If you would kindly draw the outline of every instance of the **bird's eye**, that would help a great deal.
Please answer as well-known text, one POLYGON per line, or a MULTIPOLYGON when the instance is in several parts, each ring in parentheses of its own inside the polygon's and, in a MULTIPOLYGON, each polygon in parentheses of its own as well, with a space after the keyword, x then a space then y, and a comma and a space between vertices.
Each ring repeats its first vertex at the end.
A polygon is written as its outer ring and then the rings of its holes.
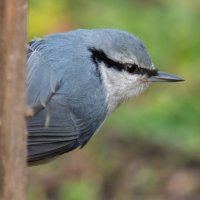
POLYGON ((138 69, 138 65, 136 64, 131 64, 127 63, 126 65, 125 63, 125 70, 130 73, 133 73, 137 71, 138 69))

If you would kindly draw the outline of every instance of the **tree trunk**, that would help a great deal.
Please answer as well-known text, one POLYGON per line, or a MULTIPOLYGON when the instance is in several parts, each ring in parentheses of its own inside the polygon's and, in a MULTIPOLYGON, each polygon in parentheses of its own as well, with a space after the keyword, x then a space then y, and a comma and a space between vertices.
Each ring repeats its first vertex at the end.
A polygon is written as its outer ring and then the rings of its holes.
POLYGON ((26 52, 26 22, 27 0, 0 0, 0 200, 26 200, 26 162, 26 129, 24 113, 25 113, 25 74, 26 52))

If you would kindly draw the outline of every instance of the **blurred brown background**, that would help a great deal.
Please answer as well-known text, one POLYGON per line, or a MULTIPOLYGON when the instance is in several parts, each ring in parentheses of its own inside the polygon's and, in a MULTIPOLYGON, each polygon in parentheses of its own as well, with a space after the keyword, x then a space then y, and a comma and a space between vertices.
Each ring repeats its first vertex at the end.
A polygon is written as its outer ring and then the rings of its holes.
POLYGON ((172 84, 168 83, 154 84, 141 96, 126 103, 111 115, 98 134, 94 136, 87 146, 82 149, 71 152, 48 164, 29 168, 29 200, 154 200, 200 200, 200 69, 200 28, 199 24, 200 18, 200 0, 176 0, 172 1, 164 0, 83 0, 29 0, 29 39, 43 36, 50 33, 67 31, 79 28, 117 28, 131 32, 139 36, 144 42, 155 64, 159 69, 173 73, 185 78, 185 82, 172 84))

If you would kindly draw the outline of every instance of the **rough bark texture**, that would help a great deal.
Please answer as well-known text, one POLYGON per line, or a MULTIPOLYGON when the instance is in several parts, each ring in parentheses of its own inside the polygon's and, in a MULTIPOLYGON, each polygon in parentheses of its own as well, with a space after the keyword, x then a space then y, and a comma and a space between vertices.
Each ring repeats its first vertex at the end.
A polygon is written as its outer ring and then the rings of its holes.
POLYGON ((26 200, 26 136, 24 112, 25 108, 25 82, 26 38, 26 20, 27 0, 0 0, 0 200, 26 200))

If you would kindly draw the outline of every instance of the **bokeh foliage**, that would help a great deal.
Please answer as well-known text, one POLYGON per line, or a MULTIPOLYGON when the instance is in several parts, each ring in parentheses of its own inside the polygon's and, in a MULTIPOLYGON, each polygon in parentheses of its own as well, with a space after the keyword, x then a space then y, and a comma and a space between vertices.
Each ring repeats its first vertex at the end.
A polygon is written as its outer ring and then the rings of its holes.
MULTIPOLYGON (((200 1, 194 0, 175 0, 171 1, 165 0, 85 0, 41 0, 29 0, 29 39, 36 37, 41 37, 50 33, 67 31, 79 28, 113 28, 122 29, 133 33, 141 38, 145 43, 155 65, 161 70, 171 72, 182 77, 187 81, 173 84, 169 83, 154 84, 141 96, 130 101, 121 107, 115 112, 109 118, 101 130, 101 135, 95 136, 88 146, 89 151, 93 151, 97 153, 96 157, 101 161, 102 152, 98 153, 104 145, 106 135, 112 136, 117 135, 131 141, 145 141, 145 143, 155 143, 162 146, 167 149, 174 148, 181 152, 185 153, 187 159, 198 158, 200 149, 200 55, 200 28, 199 24, 200 18, 200 1)), ((87 182, 84 185, 81 179, 79 182, 74 182, 68 187, 67 194, 63 189, 59 189, 62 198, 76 200, 83 199, 79 193, 88 193, 89 199, 94 199, 95 193, 98 194, 97 183, 95 191, 91 192, 87 182), (77 183, 77 191, 76 195, 68 190, 74 191, 77 183)), ((109 169, 105 170, 113 170, 112 163, 109 169)), ((151 175, 148 168, 146 173, 151 175)), ((112 148, 107 150, 112 152, 112 148)), ((62 183, 66 185, 70 183, 62 183)))

